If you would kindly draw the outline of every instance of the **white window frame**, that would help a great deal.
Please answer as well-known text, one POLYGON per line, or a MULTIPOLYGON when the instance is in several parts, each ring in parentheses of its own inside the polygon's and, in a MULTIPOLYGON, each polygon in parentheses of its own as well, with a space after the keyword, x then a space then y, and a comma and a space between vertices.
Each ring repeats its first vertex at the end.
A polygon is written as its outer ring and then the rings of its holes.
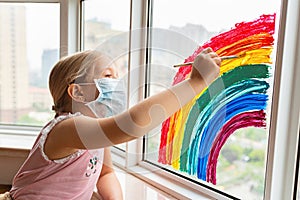
POLYGON ((299 123, 300 101, 300 92, 299 88, 300 82, 300 26, 300 2, 296 0, 291 0, 289 1, 283 1, 281 14, 282 14, 280 26, 278 55, 283 55, 278 60, 276 64, 280 68, 275 75, 275 81, 274 83, 277 88, 274 92, 273 99, 273 106, 272 110, 274 120, 271 127, 271 133, 274 133, 270 140, 269 151, 269 157, 267 165, 267 173, 266 188, 267 192, 265 196, 266 199, 293 199, 295 191, 294 190, 296 172, 297 150, 299 138, 299 123))
POLYGON ((81 0, 59 0, 60 6, 60 57, 63 57, 76 52, 80 50, 80 34, 81 20, 80 20, 82 16, 81 12, 80 5, 81 0))
MULTIPOLYGON (((274 78, 274 85, 272 109, 268 153, 265 189, 265 194, 264 199, 280 200, 283 199, 292 199, 296 190, 294 192, 296 170, 297 152, 299 137, 300 90, 296 87, 300 85, 300 2, 297 0, 282 0, 281 16, 277 16, 277 19, 281 18, 278 40, 279 45, 277 49, 276 70, 274 78)), ((122 168, 179 199, 205 199, 209 198, 228 199, 226 196, 209 189, 190 182, 164 170, 158 168, 144 161, 142 156, 143 138, 126 143, 126 152, 122 154, 118 151, 112 149, 114 164, 122 168)), ((81 20, 80 0, 6 0, 0 2, 23 3, 60 3, 60 57, 79 51, 81 44, 80 34, 81 20)), ((147 27, 147 19, 151 6, 151 1, 131 0, 131 30, 147 27)), ((145 66, 146 48, 140 48, 139 53, 129 54, 129 66, 145 66)), ((146 47, 147 43, 147 32, 141 32, 140 38, 131 41, 130 49, 134 49, 135 46, 146 47)), ((26 133, 26 128, 22 127, 4 126, 0 126, 1 133, 9 134, 12 130, 17 134, 26 133)), ((141 76, 138 80, 130 80, 129 84, 145 83, 145 76, 141 76)), ((144 98, 144 88, 142 87, 136 97, 139 101, 144 98)), ((140 68, 140 74, 144 75, 147 68, 140 68)), ((33 131, 39 132, 35 128, 33 131)))
MULTIPOLYGON (((300 31, 299 27, 300 17, 300 6, 298 0, 292 0, 288 1, 283 1, 281 7, 281 13, 277 16, 277 20, 280 18, 276 66, 276 70, 274 80, 274 88, 272 100, 272 112, 268 148, 264 199, 291 199, 296 191, 294 191, 296 168, 296 161, 298 140, 299 134, 300 90, 296 87, 300 85, 300 31)), ((221 198, 227 199, 226 197, 204 187, 200 187, 173 174, 158 168, 142 160, 142 138, 127 144, 128 148, 125 168, 132 173, 173 195, 180 198, 187 197, 191 198, 194 194, 198 199, 204 193, 214 198, 220 199, 221 198), (169 185, 173 187, 165 187, 169 185)), ((132 0, 134 8, 140 6, 140 11, 144 11, 142 17, 145 21, 139 21, 142 28, 147 26, 147 16, 151 1, 146 2, 142 5, 132 0)))

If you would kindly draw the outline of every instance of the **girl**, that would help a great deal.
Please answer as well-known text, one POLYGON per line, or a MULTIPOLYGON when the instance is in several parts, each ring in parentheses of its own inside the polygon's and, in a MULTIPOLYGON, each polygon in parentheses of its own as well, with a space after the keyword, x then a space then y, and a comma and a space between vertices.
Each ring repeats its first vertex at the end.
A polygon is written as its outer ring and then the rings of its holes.
POLYGON ((156 95, 150 97, 132 107, 128 110, 118 114, 124 106, 125 97, 116 70, 111 64, 109 59, 101 53, 94 51, 81 52, 62 59, 52 69, 49 80, 49 87, 54 102, 55 118, 44 127, 38 137, 28 157, 14 178, 10 193, 10 197, 15 200, 32 199, 50 200, 55 199, 71 199, 86 200, 91 199, 95 186, 101 199, 122 199, 121 187, 113 171, 110 153, 108 147, 135 139, 144 135, 157 126, 192 99, 218 76, 221 60, 211 48, 207 48, 198 55, 194 62, 190 78, 156 95))

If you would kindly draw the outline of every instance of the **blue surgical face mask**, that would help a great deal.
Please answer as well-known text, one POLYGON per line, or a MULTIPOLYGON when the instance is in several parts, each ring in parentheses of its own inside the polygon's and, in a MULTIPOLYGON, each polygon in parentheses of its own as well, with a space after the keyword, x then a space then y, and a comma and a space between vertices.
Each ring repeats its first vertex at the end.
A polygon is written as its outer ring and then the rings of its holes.
POLYGON ((121 79, 103 78, 99 79, 95 79, 94 81, 99 92, 97 99, 91 102, 85 104, 92 110, 96 117, 100 118, 109 117, 115 115, 124 111, 126 106, 126 95, 124 83, 121 79))

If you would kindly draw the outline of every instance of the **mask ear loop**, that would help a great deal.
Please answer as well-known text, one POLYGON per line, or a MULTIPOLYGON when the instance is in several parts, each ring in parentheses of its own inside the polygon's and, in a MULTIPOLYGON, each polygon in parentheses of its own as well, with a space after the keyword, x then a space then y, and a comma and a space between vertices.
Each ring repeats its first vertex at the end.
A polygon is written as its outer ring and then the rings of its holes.
POLYGON ((88 102, 83 102, 85 105, 90 104, 93 102, 95 102, 99 99, 102 94, 102 90, 98 84, 97 79, 92 80, 95 82, 93 83, 81 83, 79 84, 87 85, 91 84, 95 84, 97 89, 99 93, 96 99, 92 101, 88 102))
POLYGON ((87 100, 83 97, 85 96, 81 96, 75 97, 74 93, 73 95, 69 88, 71 87, 69 86, 76 87, 75 85, 81 86, 92 85, 96 84, 96 87, 99 92, 100 94, 100 92, 95 81, 94 82, 86 83, 74 83, 74 82, 69 84, 67 91, 70 97, 76 101, 80 102, 84 104, 87 104, 97 100, 99 98, 99 94, 96 99, 91 101, 85 101, 87 100), (72 86, 73 85, 75 86, 72 86))
POLYGON ((87 106, 93 114, 97 117, 99 117, 97 112, 96 109, 97 102, 101 97, 102 93, 102 89, 100 87, 98 83, 98 79, 94 79, 94 83, 92 84, 95 84, 97 89, 99 93, 96 99, 92 101, 88 102, 85 103, 85 106, 87 106))
POLYGON ((68 94, 71 98, 71 99, 76 101, 78 102, 82 102, 85 100, 82 98, 85 98, 81 95, 83 95, 80 90, 80 85, 76 83, 71 83, 70 85, 69 83, 67 90, 68 94))

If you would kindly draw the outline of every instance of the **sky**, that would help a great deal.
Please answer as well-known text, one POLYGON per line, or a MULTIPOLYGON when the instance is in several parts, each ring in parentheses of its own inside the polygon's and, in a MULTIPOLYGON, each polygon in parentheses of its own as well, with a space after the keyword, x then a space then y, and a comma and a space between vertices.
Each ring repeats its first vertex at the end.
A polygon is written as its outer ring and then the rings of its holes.
POLYGON ((40 68, 42 63, 41 56, 42 58, 42 53, 43 49, 55 49, 59 48, 59 5, 56 3, 51 3, 47 4, 41 3, 35 4, 37 3, 26 4, 26 15, 27 41, 28 57, 29 67, 32 69, 40 68))
MULTIPOLYGON (((200 24, 204 25, 209 31, 217 31, 226 28, 232 27, 237 22, 253 20, 262 14, 272 14, 280 9, 280 0, 183 0, 153 0, 154 26, 161 28, 168 28, 170 24, 174 25, 183 26, 187 23, 200 24)), ((125 8, 129 8, 129 0, 86 0, 86 7, 89 11, 85 13, 86 18, 92 18, 97 15, 99 20, 101 20, 113 23, 115 28, 123 29, 126 28, 129 12, 125 12, 125 8)))
POLYGON ((245 21, 251 21, 257 18, 263 14, 272 14, 277 11, 280 6, 280 0, 183 0, 155 0, 154 3, 154 17, 155 25, 160 27, 167 28, 170 23, 175 24, 179 26, 184 26, 185 23, 201 24, 205 27, 210 31, 218 31, 223 29, 227 29, 233 26, 235 23, 245 21), (167 13, 164 18, 161 13, 167 13))
MULTIPOLYGON (((153 26, 157 28, 163 28, 167 29, 170 25, 179 26, 183 26, 187 23, 200 24, 207 28, 210 31, 218 31, 231 28, 235 23, 245 21, 250 21, 257 18, 262 14, 272 14, 280 9, 280 0, 193 0, 153 0, 153 26)), ((29 53, 28 60, 31 68, 38 68, 41 64, 42 49, 48 48, 50 49, 59 47, 59 5, 54 3, 48 4, 32 4, 27 7, 27 39, 29 53)), ((127 31, 129 26, 130 0, 86 0, 84 13, 86 20, 96 18, 101 21, 107 22, 112 24, 112 28, 118 30, 127 31)))

